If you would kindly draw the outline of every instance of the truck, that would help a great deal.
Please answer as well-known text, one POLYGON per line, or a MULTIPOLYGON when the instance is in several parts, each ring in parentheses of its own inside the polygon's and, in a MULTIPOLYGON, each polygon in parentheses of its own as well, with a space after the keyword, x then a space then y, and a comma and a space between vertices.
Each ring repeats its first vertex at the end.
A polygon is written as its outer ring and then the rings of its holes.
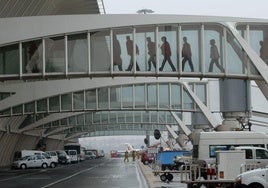
POLYGON ((235 188, 242 188, 246 187, 253 188, 267 188, 268 186, 268 167, 264 168, 260 168, 253 170, 241 173, 242 174, 239 174, 235 180, 235 188))
POLYGON ((245 155, 245 151, 241 150, 231 150, 227 151, 216 151, 216 163, 208 166, 204 167, 199 164, 195 163, 188 165, 184 165, 180 167, 180 173, 181 177, 180 179, 182 183, 186 183, 188 188, 199 187, 203 186, 211 188, 225 187, 226 188, 233 188, 235 184, 235 177, 240 174, 243 170, 246 163, 245 155))

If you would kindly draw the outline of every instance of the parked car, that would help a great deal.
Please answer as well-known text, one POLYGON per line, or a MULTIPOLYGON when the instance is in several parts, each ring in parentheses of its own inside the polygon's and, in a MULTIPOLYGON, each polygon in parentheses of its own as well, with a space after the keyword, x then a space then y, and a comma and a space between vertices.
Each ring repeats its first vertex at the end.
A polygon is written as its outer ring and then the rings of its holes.
POLYGON ((95 159, 96 157, 96 155, 91 151, 85 151, 85 157, 87 160, 90 159, 95 159))
POLYGON ((58 156, 56 151, 46 151, 47 155, 48 153, 49 155, 52 159, 58 163, 58 156))
POLYGON ((71 160, 67 153, 63 150, 56 150, 56 152, 58 156, 58 162, 61 164, 67 164, 71 163, 71 160))
POLYGON ((246 188, 244 187, 253 188, 267 188, 268 186, 268 169, 267 167, 265 168, 260 168, 253 170, 247 171, 237 176, 236 180, 235 181, 235 188, 246 188))
POLYGON ((40 168, 46 168, 51 165, 49 160, 44 157, 46 156, 40 155, 33 155, 29 156, 26 156, 20 159, 13 162, 12 164, 12 168, 18 168, 22 169, 31 168, 35 168, 39 167, 40 168))
POLYGON ((155 155, 153 153, 143 152, 141 155, 141 162, 145 165, 146 165, 155 161, 155 155))

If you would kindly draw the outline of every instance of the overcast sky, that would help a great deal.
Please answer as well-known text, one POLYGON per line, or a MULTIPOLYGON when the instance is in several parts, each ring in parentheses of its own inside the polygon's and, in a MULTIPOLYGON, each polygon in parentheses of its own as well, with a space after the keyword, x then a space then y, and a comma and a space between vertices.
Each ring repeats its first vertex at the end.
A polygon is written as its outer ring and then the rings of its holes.
POLYGON ((154 14, 166 14, 189 15, 211 15, 236 17, 259 18, 263 18, 268 19, 268 0, 103 0, 105 9, 107 14, 136 14, 137 11, 143 9, 150 9, 154 11, 154 14))

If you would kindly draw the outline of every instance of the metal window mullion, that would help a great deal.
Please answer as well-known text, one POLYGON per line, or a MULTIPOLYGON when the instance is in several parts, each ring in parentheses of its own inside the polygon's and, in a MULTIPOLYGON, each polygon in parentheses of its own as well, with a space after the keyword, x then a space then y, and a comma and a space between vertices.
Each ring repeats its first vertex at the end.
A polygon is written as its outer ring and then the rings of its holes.
POLYGON ((64 36, 65 50, 65 73, 67 77, 68 74, 68 39, 67 35, 64 36))
POLYGON ((111 66, 110 71, 112 75, 113 73, 113 68, 114 70, 113 65, 113 49, 114 51, 113 46, 113 42, 114 44, 113 37, 113 31, 111 28, 110 33, 110 40, 111 38, 110 43, 110 55, 111 53, 110 58, 110 68, 111 66))
POLYGON ((135 86, 133 83, 132 88, 132 96, 133 94, 132 100, 133 98, 132 103, 132 108, 135 109, 135 86))
POLYGON ((228 74, 227 69, 228 71, 227 57, 228 53, 227 52, 227 34, 225 26, 223 29, 223 37, 224 35, 223 39, 224 37, 223 44, 223 66, 225 70, 225 74, 228 74))
POLYGON ((111 94, 110 89, 112 88, 108 87, 108 110, 112 109, 111 108, 111 104, 109 103, 111 103, 110 98, 110 92, 111 94))
POLYGON ((20 42, 19 45, 19 76, 21 80, 22 77, 22 42, 20 42))
POLYGON ((43 78, 45 76, 45 72, 46 72, 45 68, 46 60, 46 55, 45 44, 45 40, 46 39, 42 38, 42 51, 43 55, 42 58, 42 62, 43 72, 42 70, 43 78))
POLYGON ((98 92, 98 88, 95 89, 96 101, 96 106, 95 107, 97 111, 99 106, 98 101, 98 97, 99 99, 98 92))
POLYGON ((71 111, 75 110, 74 109, 74 93, 72 91, 71 96, 71 111))
POLYGON ((171 83, 168 83, 169 99, 169 110, 173 109, 171 108, 172 104, 171 95, 171 85, 172 87, 171 83))
POLYGON ((88 48, 88 73, 90 76, 91 70, 91 55, 90 50, 91 52, 91 46, 90 48, 91 41, 89 40, 91 40, 90 36, 90 32, 88 32, 87 35, 87 40, 88 44, 87 42, 88 48))
POLYGON ((201 51, 200 49, 201 57, 201 70, 200 70, 203 75, 204 75, 206 71, 205 66, 206 68, 205 63, 205 44, 204 37, 205 31, 203 23, 201 26, 201 35, 200 39, 201 51))
POLYGON ((86 108, 86 90, 84 90, 83 93, 83 100, 84 98, 83 105, 83 109, 85 112, 86 108))
POLYGON ((136 54, 137 56, 136 51, 136 36, 135 38, 136 32, 136 28, 133 28, 133 34, 132 32, 133 38, 133 63, 132 61, 133 65, 133 69, 135 74, 137 70, 136 69, 136 58, 137 60, 136 54))
MULTIPOLYGON (((248 43, 249 45, 250 43, 250 27, 247 23, 246 28, 246 40, 248 43)), ((246 59, 247 63, 247 64, 248 73, 247 71, 248 78, 251 74, 251 66, 250 65, 251 63, 249 58, 246 59)))
POLYGON ((179 60, 178 63, 179 61, 179 75, 183 74, 182 73, 182 54, 180 53, 181 51, 182 46, 181 48, 181 42, 179 41, 182 41, 181 35, 182 31, 181 29, 181 25, 178 26, 177 34, 177 38, 178 38, 177 42, 178 52, 177 51, 179 60))
POLYGON ((155 47, 156 53, 155 51, 156 55, 156 73, 159 74, 159 58, 158 43, 158 34, 159 30, 158 26, 156 26, 155 31, 155 47))
POLYGON ((160 93, 159 89, 160 91, 159 84, 158 82, 156 85, 156 92, 157 98, 156 96, 157 100, 157 106, 158 110, 160 106, 159 104, 160 104, 159 100, 160 96, 159 98, 160 94, 160 93))

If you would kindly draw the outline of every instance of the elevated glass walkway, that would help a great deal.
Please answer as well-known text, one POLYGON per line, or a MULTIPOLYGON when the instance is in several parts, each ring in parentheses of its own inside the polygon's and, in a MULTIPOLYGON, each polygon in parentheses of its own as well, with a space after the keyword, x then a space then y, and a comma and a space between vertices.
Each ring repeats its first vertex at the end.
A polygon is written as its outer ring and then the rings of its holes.
MULTIPOLYGON (((144 125, 154 125, 149 129, 162 128, 161 124, 177 124, 169 112, 175 112, 181 117, 183 112, 200 113, 200 108, 196 103, 182 84, 180 79, 189 78, 187 81, 194 93, 204 105, 207 105, 209 98, 206 78, 253 80, 267 88, 265 84, 268 80, 267 68, 268 58, 268 22, 260 21, 242 21, 238 22, 206 20, 202 19, 174 22, 174 19, 150 23, 143 20, 136 24, 114 23, 109 25, 101 22, 99 26, 90 27, 86 29, 77 27, 64 32, 55 31, 52 33, 24 38, 19 40, 0 40, 0 78, 2 82, 0 86, 0 116, 4 118, 19 116, 23 117, 22 122, 16 130, 20 132, 41 128, 47 131, 52 128, 61 130, 64 126, 68 128, 67 132, 92 132, 92 135, 101 135, 110 134, 108 125, 117 125, 125 130, 135 130, 144 133, 144 125), (64 114, 57 117, 51 118, 53 114, 64 114), (99 130, 95 127, 104 128, 99 130)), ((96 20, 103 19, 108 23, 110 19, 99 16, 96 20)))

